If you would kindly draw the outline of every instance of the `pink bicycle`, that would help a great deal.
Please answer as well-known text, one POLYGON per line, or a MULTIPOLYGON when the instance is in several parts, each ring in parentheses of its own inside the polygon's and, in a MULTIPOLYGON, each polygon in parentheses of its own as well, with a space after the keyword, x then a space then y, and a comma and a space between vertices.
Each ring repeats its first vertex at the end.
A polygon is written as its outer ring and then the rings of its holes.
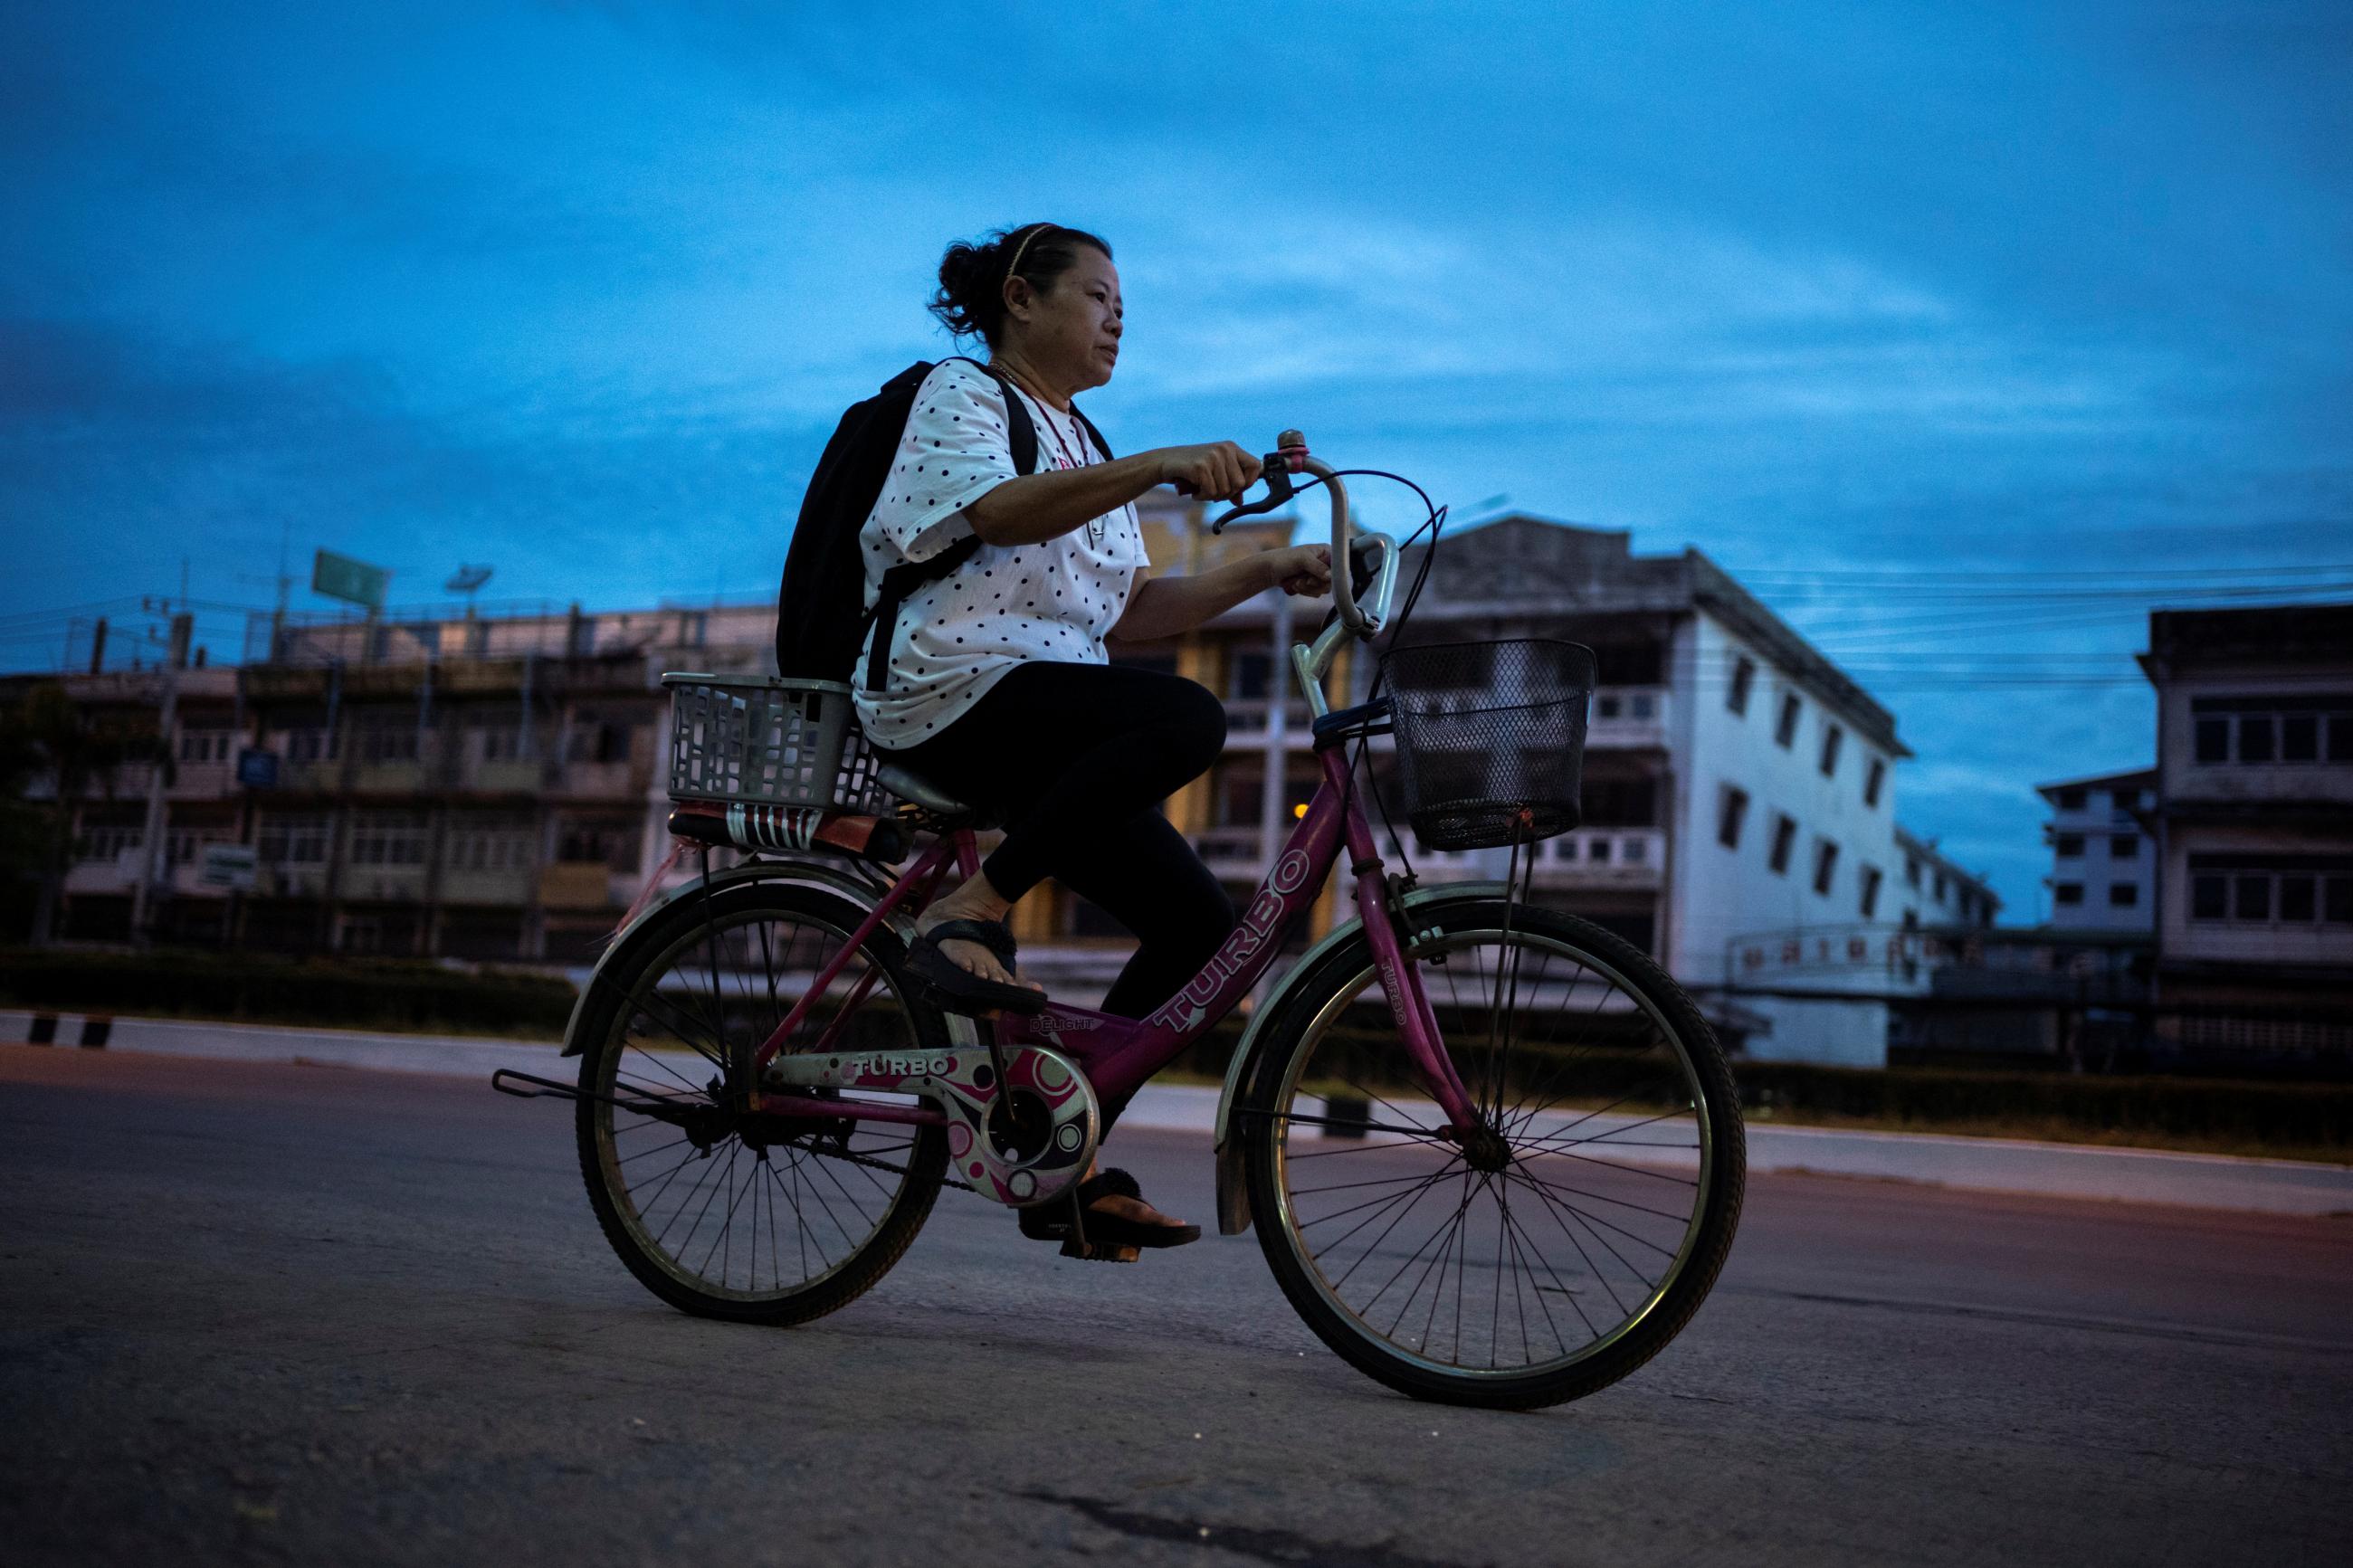
MULTIPOLYGON (((1332 500, 1335 614, 1292 659, 1309 708, 1323 781, 1224 947, 1182 991, 1139 1022, 1064 1004, 989 1023, 935 1012, 911 992, 901 967, 913 917, 945 879, 976 868, 976 815, 863 746, 843 686, 666 676, 673 693, 672 833, 706 846, 704 873, 655 903, 610 947, 575 1011, 565 1050, 582 1058, 576 1085, 502 1073, 501 1089, 575 1099, 579 1160, 597 1219, 627 1267, 660 1299, 694 1314, 776 1325, 839 1310, 875 1284, 909 1247, 944 1184, 1017 1207, 1073 1200, 1113 1108, 1219 1026, 1266 974, 1345 852, 1357 915, 1305 952, 1251 1011, 1229 1068, 1215 1131, 1219 1225, 1229 1236, 1252 1225, 1284 1294, 1327 1346, 1365 1373, 1414 1397, 1521 1409, 1583 1396, 1657 1354, 1702 1304, 1733 1242, 1746 1164, 1735 1086, 1710 1027, 1683 991, 1640 951, 1591 923, 1527 900, 1534 842, 1573 825, 1591 655, 1575 645, 1531 640, 1390 649, 1376 700, 1332 710, 1323 682, 1345 639, 1370 639, 1387 623, 1403 556, 1388 535, 1351 536, 1343 479, 1287 432, 1258 511, 1320 482, 1332 500), (1429 847, 1504 850, 1504 879, 1424 886, 1386 868, 1358 782, 1383 736, 1416 834, 1429 847), (713 870, 708 847, 750 853, 713 870)), ((1101 1258, 1079 1230, 1064 1253, 1101 1258)))

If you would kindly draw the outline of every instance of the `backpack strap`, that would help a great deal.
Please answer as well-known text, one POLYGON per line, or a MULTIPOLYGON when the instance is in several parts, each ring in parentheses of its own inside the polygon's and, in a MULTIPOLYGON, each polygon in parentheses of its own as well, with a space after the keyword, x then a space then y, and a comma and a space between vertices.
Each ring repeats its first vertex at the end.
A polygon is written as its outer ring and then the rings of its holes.
POLYGON ((1114 455, 1102 433, 1073 402, 1071 405, 1069 411, 1085 429, 1104 461, 1114 461, 1114 455))
POLYGON ((1038 440, 1034 419, 1012 382, 991 364, 965 356, 952 356, 977 367, 997 383, 1004 393, 1008 412, 1008 439, 1017 475, 1026 477, 1034 473, 1037 468, 1038 440))
MULTIPOLYGON (((954 574, 976 555, 982 542, 976 533, 967 536, 922 563, 904 563, 883 572, 877 602, 869 618, 874 626, 865 673, 865 687, 871 692, 882 692, 887 686, 888 661, 899 609, 916 590, 954 574)), ((1029 476, 1036 471, 1038 453, 1037 427, 1024 399, 1009 378, 987 363, 955 355, 987 373, 1003 388, 1007 405, 1008 445, 1018 476, 1029 476)), ((1113 455, 1096 426, 1073 405, 1071 409, 1106 461, 1113 455)))
POLYGON ((969 534, 934 555, 919 563, 903 563, 883 572, 876 604, 870 616, 874 628, 866 668, 865 686, 870 692, 881 693, 886 689, 888 664, 899 608, 917 589, 953 574, 976 554, 982 542, 977 534, 969 534))

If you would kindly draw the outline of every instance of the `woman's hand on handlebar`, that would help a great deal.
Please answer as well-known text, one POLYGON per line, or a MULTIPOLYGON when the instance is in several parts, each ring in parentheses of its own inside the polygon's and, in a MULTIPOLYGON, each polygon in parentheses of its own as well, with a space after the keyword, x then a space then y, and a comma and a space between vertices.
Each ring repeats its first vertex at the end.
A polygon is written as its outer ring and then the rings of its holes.
POLYGON ((1153 454, 1160 459, 1160 479, 1205 500, 1235 500, 1260 477, 1261 462, 1236 443, 1227 441, 1163 448, 1153 454))
POLYGON ((1267 577, 1268 586, 1280 586, 1293 596, 1320 596, 1331 591, 1331 550, 1324 544, 1309 544, 1268 551, 1256 557, 1267 577))

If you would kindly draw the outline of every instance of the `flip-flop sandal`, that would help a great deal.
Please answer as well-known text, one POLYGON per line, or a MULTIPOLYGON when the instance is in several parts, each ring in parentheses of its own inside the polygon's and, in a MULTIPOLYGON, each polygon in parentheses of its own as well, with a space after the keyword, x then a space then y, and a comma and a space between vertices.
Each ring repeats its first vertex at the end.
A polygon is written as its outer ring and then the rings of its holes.
POLYGON ((1118 1215, 1092 1212, 1092 1204, 1109 1195, 1142 1200, 1143 1194, 1134 1176, 1122 1168, 1106 1168, 1078 1184, 1071 1199, 1018 1210, 1021 1234, 1033 1240, 1061 1240, 1063 1256, 1094 1260, 1134 1261, 1139 1248, 1169 1248, 1198 1240, 1202 1233, 1198 1225, 1154 1225, 1118 1215), (1073 1225, 1072 1205, 1085 1212, 1080 1224, 1073 1225))
POLYGON ((1008 971, 1013 968, 1018 950, 1015 940, 1004 922, 966 919, 947 921, 917 936, 908 950, 905 965, 917 991, 931 1004, 944 1011, 973 1016, 999 1011, 1029 1015, 1041 1012, 1048 1004, 1045 995, 1037 990, 987 979, 970 973, 939 950, 942 941, 970 941, 989 950, 1008 971))

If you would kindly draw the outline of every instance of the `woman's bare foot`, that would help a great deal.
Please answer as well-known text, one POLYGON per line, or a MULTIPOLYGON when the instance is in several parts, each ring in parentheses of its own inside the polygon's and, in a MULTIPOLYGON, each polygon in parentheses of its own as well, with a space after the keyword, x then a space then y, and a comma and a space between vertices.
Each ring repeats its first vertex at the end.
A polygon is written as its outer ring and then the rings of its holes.
MULTIPOLYGON (((964 920, 1003 921, 1012 904, 996 892, 984 875, 977 875, 933 902, 916 919, 916 932, 923 935, 948 921, 964 920)), ((1042 991, 1042 987, 1015 976, 987 947, 969 940, 949 939, 938 943, 938 952, 963 970, 984 980, 1042 991)))

